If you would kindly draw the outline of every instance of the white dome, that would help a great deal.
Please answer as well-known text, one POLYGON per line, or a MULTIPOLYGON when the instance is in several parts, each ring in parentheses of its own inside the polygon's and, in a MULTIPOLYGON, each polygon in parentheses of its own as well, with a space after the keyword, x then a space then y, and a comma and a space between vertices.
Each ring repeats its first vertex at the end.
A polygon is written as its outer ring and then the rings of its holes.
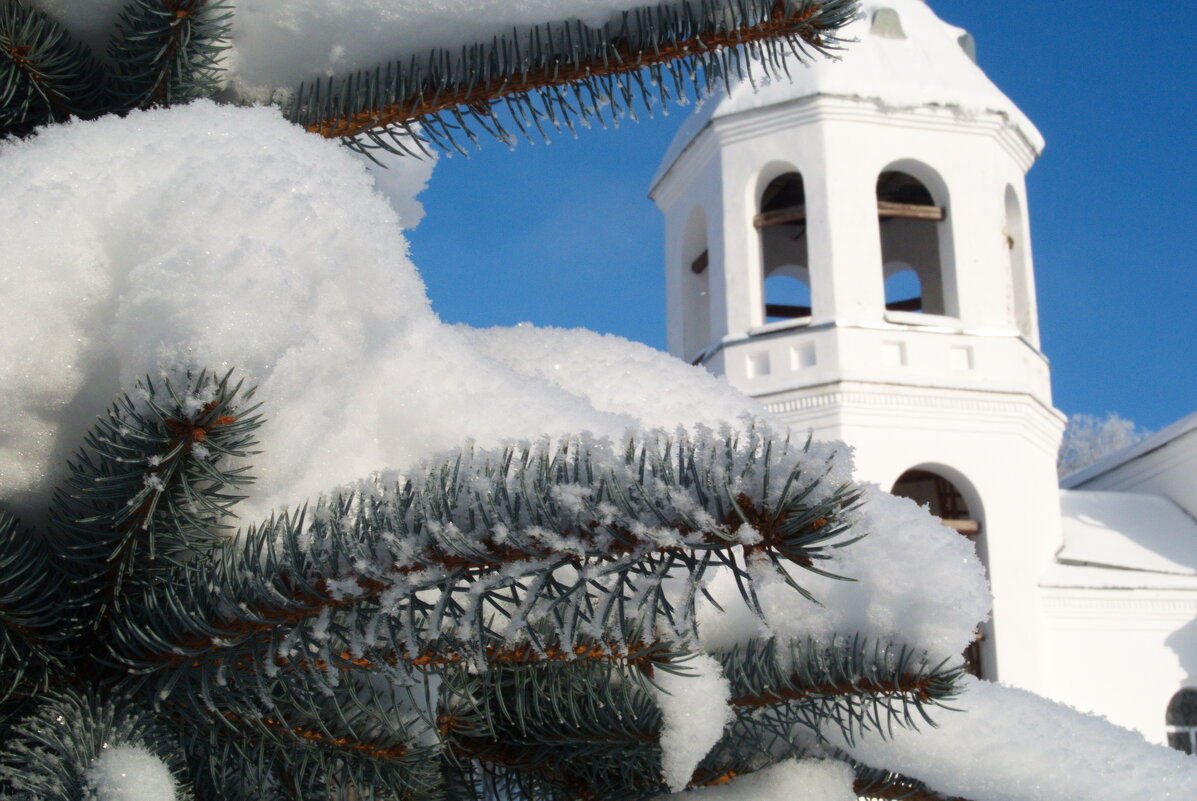
POLYGON ((711 120, 816 95, 847 97, 871 101, 888 110, 929 106, 948 107, 967 117, 989 113, 1004 116, 1024 137, 1037 154, 1043 150, 1044 140, 1033 124, 972 60, 972 39, 964 30, 941 21, 923 0, 864 0, 857 18, 846 26, 840 35, 848 42, 837 60, 816 55, 811 63, 799 64, 791 60, 789 76, 766 82, 758 80, 755 88, 746 80, 733 85, 730 95, 721 90, 707 101, 682 125, 662 162, 657 180, 711 120))

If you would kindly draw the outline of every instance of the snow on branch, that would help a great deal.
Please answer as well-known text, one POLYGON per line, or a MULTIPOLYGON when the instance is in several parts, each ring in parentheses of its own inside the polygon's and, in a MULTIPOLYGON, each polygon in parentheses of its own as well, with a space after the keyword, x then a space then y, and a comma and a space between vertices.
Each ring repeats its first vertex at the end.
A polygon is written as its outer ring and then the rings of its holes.
POLYGON ((221 0, 133 0, 117 13, 113 2, 87 4, 46 0, 1 0, 0 21, 0 132, 27 134, 38 125, 215 97, 236 102, 266 102, 282 106, 292 120, 323 136, 342 139, 358 150, 382 149, 401 154, 423 150, 428 142, 462 151, 461 137, 475 141, 479 130, 511 143, 505 124, 544 136, 546 131, 632 112, 638 98, 650 112, 656 103, 702 96, 729 79, 784 73, 787 54, 806 59, 809 51, 826 52, 837 47, 836 31, 856 14, 856 0, 686 0, 639 6, 625 0, 507 6, 499 13, 473 14, 468 5, 389 4, 347 15, 339 4, 290 2, 278 6, 271 0, 234 4, 221 0), (465 16, 460 26, 446 25, 445 16, 465 16), (107 38, 106 58, 96 58, 107 38), (512 112, 504 124, 499 108, 512 112))
POLYGON ((638 98, 650 112, 657 101, 707 95, 715 86, 758 73, 762 76, 784 72, 787 54, 805 59, 808 48, 825 53, 837 43, 833 33, 855 13, 854 1, 752 0, 729 4, 704 0, 700 3, 668 3, 631 10, 598 29, 576 20, 514 30, 484 43, 465 45, 458 52, 440 50, 339 79, 332 78, 302 86, 288 115, 313 133, 352 140, 355 147, 407 152, 423 138, 461 150, 458 137, 475 140, 477 128, 511 142, 497 109, 505 108, 520 132, 573 129, 575 121, 603 120, 603 109, 614 119, 622 109, 631 113, 638 98))
POLYGON ((463 663, 478 666, 592 659, 666 663, 675 646, 694 640, 694 608, 704 574, 719 567, 736 574, 746 600, 752 599, 753 564, 770 564, 797 593, 807 593, 782 567, 786 563, 827 575, 815 566, 851 537, 857 491, 853 485, 825 486, 826 465, 804 463, 802 449, 751 431, 742 437, 680 434, 613 448, 608 441, 583 438, 489 451, 466 449, 400 484, 371 483, 325 500, 309 512, 277 518, 244 534, 240 546, 214 564, 189 569, 150 600, 134 629, 120 633, 118 655, 132 670, 169 676, 198 667, 211 672, 265 665, 274 671, 341 671, 384 666, 407 670, 463 663))

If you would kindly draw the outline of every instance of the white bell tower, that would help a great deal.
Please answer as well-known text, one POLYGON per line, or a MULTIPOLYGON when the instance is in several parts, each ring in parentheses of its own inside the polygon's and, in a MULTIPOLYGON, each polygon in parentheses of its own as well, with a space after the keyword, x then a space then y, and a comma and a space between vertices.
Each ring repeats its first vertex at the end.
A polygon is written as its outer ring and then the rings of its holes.
POLYGON ((1038 577, 1059 547, 1060 517, 1055 462, 1064 417, 1051 406, 1048 364, 1039 348, 1024 176, 1044 146, 1039 132, 974 63, 972 37, 940 20, 922 0, 865 0, 861 15, 847 30, 843 59, 791 67, 793 79, 756 88, 741 84, 726 97, 711 99, 682 127, 654 180, 650 195, 665 214, 669 352, 710 369, 763 403, 795 429, 853 445, 859 477, 923 502, 978 545, 996 597, 993 621, 970 657, 985 676, 1034 689, 1041 685, 1038 577))

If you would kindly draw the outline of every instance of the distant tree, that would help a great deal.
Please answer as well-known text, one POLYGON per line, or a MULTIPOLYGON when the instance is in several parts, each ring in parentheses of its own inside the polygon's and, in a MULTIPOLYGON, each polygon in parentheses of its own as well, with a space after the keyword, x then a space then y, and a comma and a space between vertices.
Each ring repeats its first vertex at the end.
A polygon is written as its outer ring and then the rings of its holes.
POLYGON ((1124 418, 1114 412, 1109 412, 1104 418, 1087 414, 1075 414, 1069 418, 1058 455, 1058 474, 1062 477, 1078 471, 1108 455, 1141 441, 1152 432, 1138 426, 1132 421, 1124 418))

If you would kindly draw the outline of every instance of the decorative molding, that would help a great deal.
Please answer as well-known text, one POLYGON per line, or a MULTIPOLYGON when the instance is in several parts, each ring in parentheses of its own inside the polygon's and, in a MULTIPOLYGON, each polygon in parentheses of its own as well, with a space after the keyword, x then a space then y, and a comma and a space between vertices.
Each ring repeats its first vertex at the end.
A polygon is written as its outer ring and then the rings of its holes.
POLYGON ((1162 618, 1180 621, 1197 619, 1197 590, 1145 590, 1121 591, 1079 590, 1067 593, 1057 591, 1045 591, 1041 589, 1041 601, 1044 614, 1049 617, 1106 619, 1119 617, 1162 618))
MULTIPOLYGON (((1017 433, 1047 452, 1055 454, 1064 420, 1061 413, 1026 393, 1000 393, 947 389, 943 393, 888 391, 881 389, 829 389, 825 391, 774 400, 756 396, 769 412, 782 416, 808 417, 828 409, 846 409, 857 411, 874 410, 892 420, 902 416, 907 426, 918 420, 930 421, 932 428, 942 429, 946 417, 966 420, 973 425, 982 418, 1005 424, 1005 429, 996 429, 997 433, 1017 433)), ((790 423, 805 424, 804 420, 791 420, 790 423)), ((993 428, 978 433, 996 433, 993 428)))
POLYGON ((996 139, 1025 174, 1038 155, 1028 139, 1005 113, 996 111, 967 112, 950 105, 925 105, 910 107, 889 106, 875 98, 820 93, 796 99, 770 107, 748 109, 708 121, 692 142, 713 130, 722 146, 772 132, 788 129, 813 122, 836 121, 876 124, 935 132, 967 133, 996 139))
MULTIPOLYGON (((686 162, 706 160, 699 153, 773 132, 821 121, 842 121, 886 125, 938 132, 967 133, 995 139, 1025 174, 1038 156, 1035 147, 1019 127, 1003 112, 990 110, 971 112, 950 105, 925 105, 909 107, 891 107, 878 98, 818 93, 766 107, 752 108, 707 120, 667 167, 662 166, 659 176, 648 191, 662 205, 669 205, 682 190, 671 191, 667 185, 689 168, 686 162)), ((722 98, 712 98, 705 102, 717 102, 722 98)))
POLYGON ((852 405, 916 409, 934 411, 951 411, 969 414, 984 413, 1011 415, 1020 415, 1026 404, 1015 402, 958 397, 937 397, 925 395, 910 395, 903 393, 871 392, 850 390, 839 390, 778 401, 764 402, 766 409, 775 414, 806 411, 825 407, 852 405))

